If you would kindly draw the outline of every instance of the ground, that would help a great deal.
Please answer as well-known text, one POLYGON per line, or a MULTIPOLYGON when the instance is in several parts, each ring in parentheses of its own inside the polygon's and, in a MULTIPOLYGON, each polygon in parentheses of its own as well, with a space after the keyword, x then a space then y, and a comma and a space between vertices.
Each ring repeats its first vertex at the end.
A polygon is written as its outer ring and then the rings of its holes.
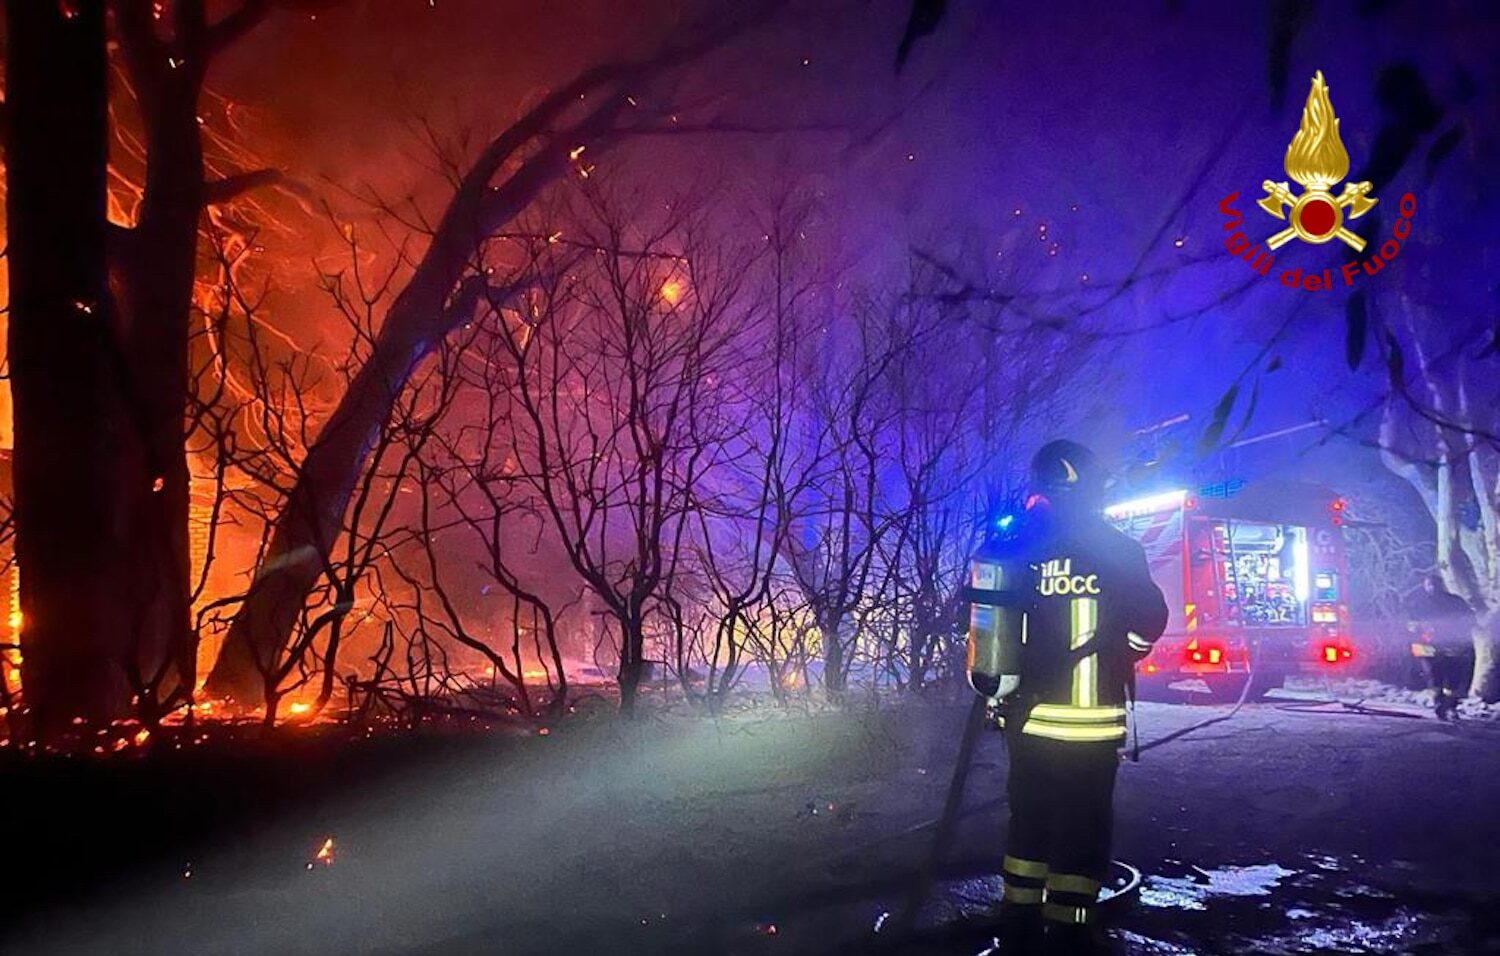
MULTIPOLYGON (((462 737, 284 744, 247 754, 197 752, 148 758, 118 771, 73 765, 65 787, 34 767, 9 775, 13 807, 21 818, 19 884, 32 886, 24 907, 13 901, 0 948, 9 953, 773 953, 872 952, 888 937, 898 903, 927 852, 953 764, 965 702, 958 699, 809 712, 754 707, 718 721, 663 712, 631 723, 576 717, 553 726, 462 737), (77 818, 47 853, 48 800, 77 818), (156 827, 160 839, 103 838, 156 827)), ((1117 857, 1145 874, 1140 891, 1110 905, 1116 944, 1126 954, 1500 953, 1500 875, 1495 872, 1500 829, 1493 782, 1500 777, 1500 729, 1475 720, 1447 726, 1396 703, 1372 713, 1282 701, 1246 705, 1234 716, 1147 752, 1122 768, 1117 798, 1117 857)), ((1005 772, 1002 738, 987 734, 980 744, 963 819, 916 936, 902 952, 979 953, 989 943, 982 913, 996 895, 1005 772)), ((1144 744, 1228 709, 1143 703, 1137 721, 1144 744)))

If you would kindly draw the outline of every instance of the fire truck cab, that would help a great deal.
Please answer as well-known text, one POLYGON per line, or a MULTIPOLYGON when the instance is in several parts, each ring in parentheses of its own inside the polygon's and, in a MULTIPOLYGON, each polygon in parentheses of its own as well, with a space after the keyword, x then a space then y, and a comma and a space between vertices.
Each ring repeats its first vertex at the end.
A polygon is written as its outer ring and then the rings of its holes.
POLYGON ((1329 490, 1307 484, 1265 484, 1209 487, 1199 494, 1176 489, 1114 504, 1104 512, 1110 521, 1143 544, 1153 577, 1166 596, 1171 614, 1166 631, 1149 656, 1137 665, 1137 683, 1143 696, 1164 696, 1170 689, 1206 692, 1216 699, 1236 700, 1247 690, 1253 697, 1280 685, 1290 673, 1348 670, 1355 655, 1349 629, 1347 561, 1342 530, 1344 501, 1329 490))

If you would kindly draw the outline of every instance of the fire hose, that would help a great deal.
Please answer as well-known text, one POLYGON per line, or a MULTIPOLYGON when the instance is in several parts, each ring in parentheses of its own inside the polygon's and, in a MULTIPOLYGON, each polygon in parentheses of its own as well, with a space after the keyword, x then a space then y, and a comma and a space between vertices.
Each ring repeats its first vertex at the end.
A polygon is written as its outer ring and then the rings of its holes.
MULTIPOLYGON (((1227 712, 1215 715, 1165 735, 1142 745, 1137 742, 1132 749, 1132 759, 1138 761, 1140 754, 1175 741, 1192 733, 1231 719, 1240 711, 1249 698, 1254 685, 1255 667, 1255 659, 1258 655, 1258 644, 1252 648, 1252 654, 1248 657, 1244 683, 1237 699, 1227 712)), ((1134 712, 1134 697, 1132 693, 1132 732, 1136 734, 1137 723, 1134 712)))
POLYGON ((914 878, 908 895, 893 927, 893 935, 899 938, 910 934, 915 927, 918 915, 930 892, 939 866, 946 853, 955 826, 962 815, 962 799, 973 757, 981 732, 987 722, 988 700, 976 695, 966 717, 958 755, 941 816, 935 821, 937 828, 927 858, 914 878))

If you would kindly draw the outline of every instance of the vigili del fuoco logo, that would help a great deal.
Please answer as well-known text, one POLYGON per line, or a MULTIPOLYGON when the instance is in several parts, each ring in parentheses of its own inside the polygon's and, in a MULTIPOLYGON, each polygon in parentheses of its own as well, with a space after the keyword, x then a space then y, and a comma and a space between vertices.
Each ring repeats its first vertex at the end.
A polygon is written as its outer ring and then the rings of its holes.
MULTIPOLYGON (((1370 182, 1346 182, 1338 196, 1332 190, 1348 176, 1350 160, 1339 133, 1339 124, 1321 70, 1314 75, 1299 127, 1285 153, 1285 173, 1303 189, 1297 194, 1287 181, 1263 181, 1264 197, 1257 201, 1258 208, 1288 225, 1268 236, 1263 247, 1250 240, 1242 229, 1244 218, 1236 206, 1238 190, 1220 201, 1219 210, 1225 217, 1226 249, 1262 276, 1270 276, 1276 261, 1275 252, 1295 239, 1317 246, 1338 240, 1356 253, 1366 252, 1366 240, 1349 229, 1346 224, 1361 217, 1378 203, 1370 182)), ((1402 194, 1390 236, 1370 253, 1337 266, 1338 279, 1351 288, 1363 275, 1374 276, 1397 256, 1410 233, 1416 202, 1413 193, 1402 194)), ((1332 264, 1321 269, 1302 265, 1282 269, 1279 275, 1280 284, 1313 292, 1331 290, 1336 280, 1332 264)))

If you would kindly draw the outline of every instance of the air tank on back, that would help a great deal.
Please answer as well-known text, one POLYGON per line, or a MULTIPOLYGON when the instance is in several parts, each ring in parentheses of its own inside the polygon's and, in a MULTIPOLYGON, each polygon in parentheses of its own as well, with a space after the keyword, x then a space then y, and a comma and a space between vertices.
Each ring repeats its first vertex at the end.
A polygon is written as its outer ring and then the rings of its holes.
POLYGON ((1025 609, 1032 596, 1031 570, 1026 562, 1003 552, 1014 549, 985 547, 971 561, 969 586, 966 591, 970 606, 966 667, 971 686, 984 697, 1002 699, 1015 692, 1020 682, 1022 648, 1025 637, 1025 609))

